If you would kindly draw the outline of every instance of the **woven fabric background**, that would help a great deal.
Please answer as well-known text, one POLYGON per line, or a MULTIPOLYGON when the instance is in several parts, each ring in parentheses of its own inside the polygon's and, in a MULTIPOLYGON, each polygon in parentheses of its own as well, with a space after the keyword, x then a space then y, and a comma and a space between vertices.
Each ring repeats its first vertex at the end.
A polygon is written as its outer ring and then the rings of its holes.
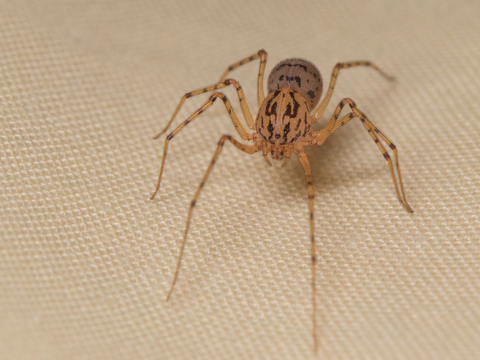
MULTIPOLYGON (((480 3, 466 0, 349 2, 345 1, 105 1, 1 1, 0 5, 0 359, 49 359, 480 359, 480 161, 479 139, 480 127, 480 3), (325 125, 341 98, 350 97, 397 146, 407 198, 415 213, 407 214, 396 197, 387 163, 358 119, 331 136, 322 147, 308 149, 316 192, 318 354, 312 353, 309 233, 306 181, 302 166, 295 156, 286 167, 269 167, 259 153, 249 157, 227 144, 202 194, 195 211, 177 286, 168 304, 165 300, 174 273, 189 206, 222 133, 238 137, 221 101, 200 116, 172 141, 161 190, 154 202, 149 199, 156 184, 165 139, 151 140, 164 126, 184 93, 216 82, 227 66, 264 48, 268 53, 267 74, 282 58, 301 57, 316 63, 327 83, 337 61, 371 60, 399 80, 391 84, 369 68, 341 70, 332 101, 318 129, 325 125)), ((256 113, 257 61, 230 74, 242 84, 252 111, 256 113)), ((178 125, 208 98, 208 94, 187 100, 174 125, 178 125)), ((234 90, 224 89, 239 115, 240 111, 234 90)))

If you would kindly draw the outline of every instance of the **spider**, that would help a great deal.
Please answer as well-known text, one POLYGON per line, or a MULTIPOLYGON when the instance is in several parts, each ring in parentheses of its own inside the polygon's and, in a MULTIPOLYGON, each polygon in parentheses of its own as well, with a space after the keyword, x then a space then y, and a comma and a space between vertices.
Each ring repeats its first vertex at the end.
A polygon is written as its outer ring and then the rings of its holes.
POLYGON ((220 138, 216 151, 190 206, 185 230, 176 267, 174 278, 167 296, 167 302, 172 293, 179 274, 180 266, 194 207, 214 165, 227 140, 242 152, 252 154, 261 151, 267 163, 271 165, 268 155, 274 160, 283 160, 284 167, 293 153, 297 155, 305 171, 307 178, 311 248, 311 269, 313 341, 315 351, 317 347, 316 330, 315 266, 316 262, 314 228, 314 191, 310 166, 305 150, 305 146, 322 145, 328 137, 352 119, 358 118, 380 150, 388 164, 399 201, 408 212, 413 212, 406 200, 400 170, 396 146, 358 109, 354 101, 348 97, 341 100, 326 127, 319 131, 314 131, 310 128, 321 118, 332 96, 338 75, 340 70, 357 66, 367 66, 377 71, 389 81, 395 80, 369 61, 361 61, 342 63, 337 63, 333 69, 329 86, 325 96, 319 105, 315 107, 321 97, 323 85, 320 73, 314 65, 306 60, 295 58, 283 60, 275 66, 268 78, 268 93, 265 98, 263 82, 267 53, 265 49, 230 66, 226 69, 218 83, 184 94, 166 127, 154 139, 158 138, 166 132, 186 99, 204 93, 231 85, 235 87, 246 124, 252 132, 247 132, 235 114, 227 97, 222 92, 215 92, 208 101, 166 137, 162 162, 156 190, 151 197, 152 201, 159 190, 170 141, 192 121, 214 104, 218 97, 222 100, 238 133, 242 140, 253 142, 253 145, 246 145, 225 134, 220 138), (260 59, 257 84, 257 98, 259 110, 255 120, 252 116, 239 83, 233 79, 226 79, 229 72, 256 59, 260 59), (396 177, 392 159, 380 141, 381 138, 393 151, 398 182, 396 177), (351 112, 339 119, 340 113, 347 104, 351 112))

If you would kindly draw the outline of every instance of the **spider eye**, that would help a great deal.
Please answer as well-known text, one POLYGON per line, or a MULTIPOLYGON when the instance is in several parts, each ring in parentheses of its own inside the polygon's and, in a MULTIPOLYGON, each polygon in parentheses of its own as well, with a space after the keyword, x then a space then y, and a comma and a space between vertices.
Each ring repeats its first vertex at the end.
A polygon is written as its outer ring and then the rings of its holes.
POLYGON ((287 135, 290 131, 290 123, 287 123, 284 128, 284 136, 288 136, 287 135))
POLYGON ((270 132, 268 133, 272 133, 274 129, 274 127, 272 123, 270 122, 267 128, 267 130, 270 132))

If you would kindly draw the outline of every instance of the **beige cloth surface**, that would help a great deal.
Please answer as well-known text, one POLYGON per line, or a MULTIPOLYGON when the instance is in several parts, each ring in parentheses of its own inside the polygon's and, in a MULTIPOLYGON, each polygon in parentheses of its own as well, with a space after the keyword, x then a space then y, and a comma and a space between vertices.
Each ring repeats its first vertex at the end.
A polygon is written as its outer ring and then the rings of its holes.
MULTIPOLYGON (((475 1, 376 1, 372 2, 250 1, 114 1, 104 2, 52 1, 33 2, 21 0, 0 3, 0 189, 0 359, 49 359, 480 359, 479 137, 480 127, 480 4, 475 1), (340 130, 321 147, 308 149, 316 193, 318 355, 312 354, 309 233, 306 178, 297 157, 285 167, 268 167, 260 154, 248 157, 227 144, 196 206, 177 287, 168 303, 164 301, 174 274, 189 205, 222 134, 229 133, 240 139, 220 101, 172 140, 161 191, 154 202, 149 200, 157 180, 164 140, 151 140, 167 122, 183 93, 216 82, 227 66, 264 48, 268 52, 267 74, 284 57, 302 57, 315 63, 328 83, 331 70, 337 61, 371 60, 398 79, 393 85, 368 68, 341 71, 332 101, 317 130, 323 126, 340 100, 349 96, 398 147, 407 198, 415 213, 407 213, 396 198, 387 163, 357 119, 340 130)), ((252 113, 256 113, 257 62, 231 73, 243 85, 252 113)), ((187 100, 174 124, 178 125, 207 99, 207 95, 187 100)), ((234 90, 224 90, 240 115, 234 90)))

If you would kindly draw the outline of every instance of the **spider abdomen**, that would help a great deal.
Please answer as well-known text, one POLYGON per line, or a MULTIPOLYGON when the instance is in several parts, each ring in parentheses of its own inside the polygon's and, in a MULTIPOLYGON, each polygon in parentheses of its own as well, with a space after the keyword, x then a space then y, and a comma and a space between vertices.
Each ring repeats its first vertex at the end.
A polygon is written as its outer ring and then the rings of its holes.
POLYGON ((318 102, 322 93, 323 83, 319 70, 311 63, 305 60, 296 58, 292 58, 284 60, 277 64, 271 72, 268 79, 268 92, 270 93, 282 88, 291 88, 304 97, 307 101, 309 109, 312 110, 318 102))
POLYGON ((306 137, 311 127, 311 122, 309 110, 306 100, 302 95, 290 88, 282 88, 270 93, 269 93, 263 102, 259 110, 256 121, 256 131, 266 140, 270 143, 277 146, 284 145, 300 140, 306 137))

